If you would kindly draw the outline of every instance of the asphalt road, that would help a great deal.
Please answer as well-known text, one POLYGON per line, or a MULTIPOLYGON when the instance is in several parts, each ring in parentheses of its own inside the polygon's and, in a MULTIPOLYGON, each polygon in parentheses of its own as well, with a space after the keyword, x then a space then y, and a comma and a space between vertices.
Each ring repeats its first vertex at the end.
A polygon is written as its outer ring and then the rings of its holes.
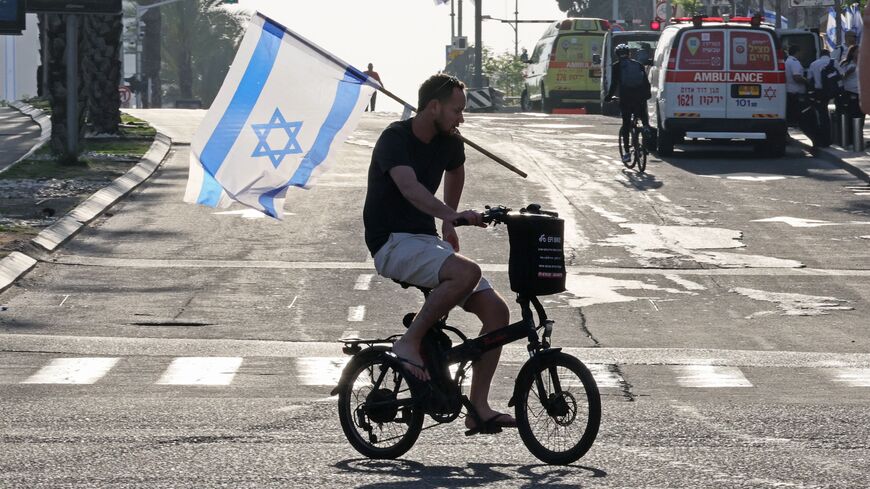
MULTIPOLYGON (((331 169, 311 190, 290 190, 284 222, 257 218, 238 209, 223 211, 182 203, 191 137, 202 111, 136 111, 171 137, 175 144, 162 168, 146 183, 0 297, 7 310, 0 312, 0 486, 333 487, 527 487, 867 487, 870 483, 870 339, 866 333, 870 293, 870 209, 862 180, 792 147, 781 159, 757 159, 750 146, 696 143, 683 146, 665 162, 652 158, 644 176, 622 168, 614 143, 619 121, 601 116, 469 115, 462 133, 530 174, 523 180, 469 148, 463 206, 541 204, 565 217, 570 275, 567 292, 547 297, 545 305, 557 323, 553 341, 591 365, 603 397, 603 425, 593 449, 573 467, 549 467, 532 457, 514 432, 465 438, 459 423, 427 429, 402 461, 363 460, 343 438, 330 392, 345 360, 335 339, 346 335, 383 336, 401 331, 400 316, 419 307, 421 297, 377 276, 362 240, 361 209, 371 148, 391 115, 367 113, 331 169)), ((479 262, 497 289, 509 298, 506 229, 461 229, 462 252, 479 262)), ((503 409, 525 353, 521 345, 506 350, 492 398, 503 409)), ((470 334, 477 329, 472 317, 456 311, 450 318, 470 334)))

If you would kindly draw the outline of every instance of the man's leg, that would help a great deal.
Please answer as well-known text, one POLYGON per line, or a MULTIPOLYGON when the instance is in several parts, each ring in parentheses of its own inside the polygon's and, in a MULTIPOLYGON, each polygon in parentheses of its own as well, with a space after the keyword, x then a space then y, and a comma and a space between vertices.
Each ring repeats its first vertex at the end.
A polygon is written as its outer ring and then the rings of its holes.
MULTIPOLYGON (((487 351, 473 366, 473 373, 470 391, 470 399, 482 420, 488 420, 500 413, 489 406, 488 398, 492 380, 500 358, 501 348, 487 351)), ((486 289, 472 295, 465 303, 464 309, 478 316, 482 323, 481 335, 500 329, 508 325, 509 321, 509 309, 502 297, 492 289, 486 289)), ((475 426, 475 420, 469 417, 466 421, 466 427, 471 428, 475 426)), ((510 419, 506 414, 503 419, 510 419)))
MULTIPOLYGON (((426 333, 435 323, 472 292, 479 282, 481 275, 480 267, 472 261, 460 255, 454 254, 445 260, 439 272, 440 283, 430 293, 423 306, 404 335, 394 343, 392 350, 397 356, 419 365, 423 365, 420 349, 421 342, 426 333)), ((428 380, 429 376, 427 372, 409 365, 408 367, 412 374, 422 380, 428 380)))
POLYGON ((633 109, 631 105, 620 100, 620 109, 622 120, 622 125, 620 129, 620 135, 623 142, 624 154, 628 154, 630 150, 630 137, 629 131, 633 109))
POLYGON ((377 91, 376 91, 372 94, 370 103, 371 111, 373 112, 375 111, 375 107, 377 94, 377 91))

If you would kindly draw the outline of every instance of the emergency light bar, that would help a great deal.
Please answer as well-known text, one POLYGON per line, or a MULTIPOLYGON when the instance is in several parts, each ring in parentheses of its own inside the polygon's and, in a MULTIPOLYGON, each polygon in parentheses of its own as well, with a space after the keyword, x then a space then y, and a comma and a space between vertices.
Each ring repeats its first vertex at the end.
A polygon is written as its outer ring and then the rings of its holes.
POLYGON ((754 27, 758 27, 763 23, 769 25, 773 25, 762 21, 761 15, 755 15, 751 17, 731 17, 727 15, 720 17, 708 17, 698 15, 700 16, 672 18, 669 23, 683 23, 692 22, 695 27, 700 27, 705 22, 736 23, 747 23, 754 27))

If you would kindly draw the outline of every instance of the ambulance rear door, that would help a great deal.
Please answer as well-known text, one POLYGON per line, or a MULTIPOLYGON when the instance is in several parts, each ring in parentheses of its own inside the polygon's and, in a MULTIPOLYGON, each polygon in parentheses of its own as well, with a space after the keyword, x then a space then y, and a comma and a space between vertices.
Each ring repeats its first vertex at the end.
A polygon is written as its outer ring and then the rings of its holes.
POLYGON ((776 45, 772 32, 764 30, 729 29, 728 59, 730 66, 728 72, 729 80, 725 96, 727 100, 727 117, 731 119, 785 119, 785 73, 778 68, 776 45))
POLYGON ((725 54, 726 34, 724 29, 702 29, 686 29, 680 36, 675 69, 667 71, 665 82, 668 83, 664 117, 668 118, 685 119, 685 118, 722 119, 726 118, 726 108, 727 78, 725 54))

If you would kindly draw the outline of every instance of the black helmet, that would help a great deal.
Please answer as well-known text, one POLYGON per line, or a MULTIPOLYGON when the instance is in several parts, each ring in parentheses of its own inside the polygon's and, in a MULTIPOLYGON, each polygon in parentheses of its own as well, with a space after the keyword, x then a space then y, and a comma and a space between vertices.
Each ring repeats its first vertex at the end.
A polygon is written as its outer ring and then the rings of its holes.
POLYGON ((617 45, 615 49, 615 53, 619 56, 623 55, 628 55, 630 50, 629 46, 627 44, 623 43, 618 45, 617 45))

